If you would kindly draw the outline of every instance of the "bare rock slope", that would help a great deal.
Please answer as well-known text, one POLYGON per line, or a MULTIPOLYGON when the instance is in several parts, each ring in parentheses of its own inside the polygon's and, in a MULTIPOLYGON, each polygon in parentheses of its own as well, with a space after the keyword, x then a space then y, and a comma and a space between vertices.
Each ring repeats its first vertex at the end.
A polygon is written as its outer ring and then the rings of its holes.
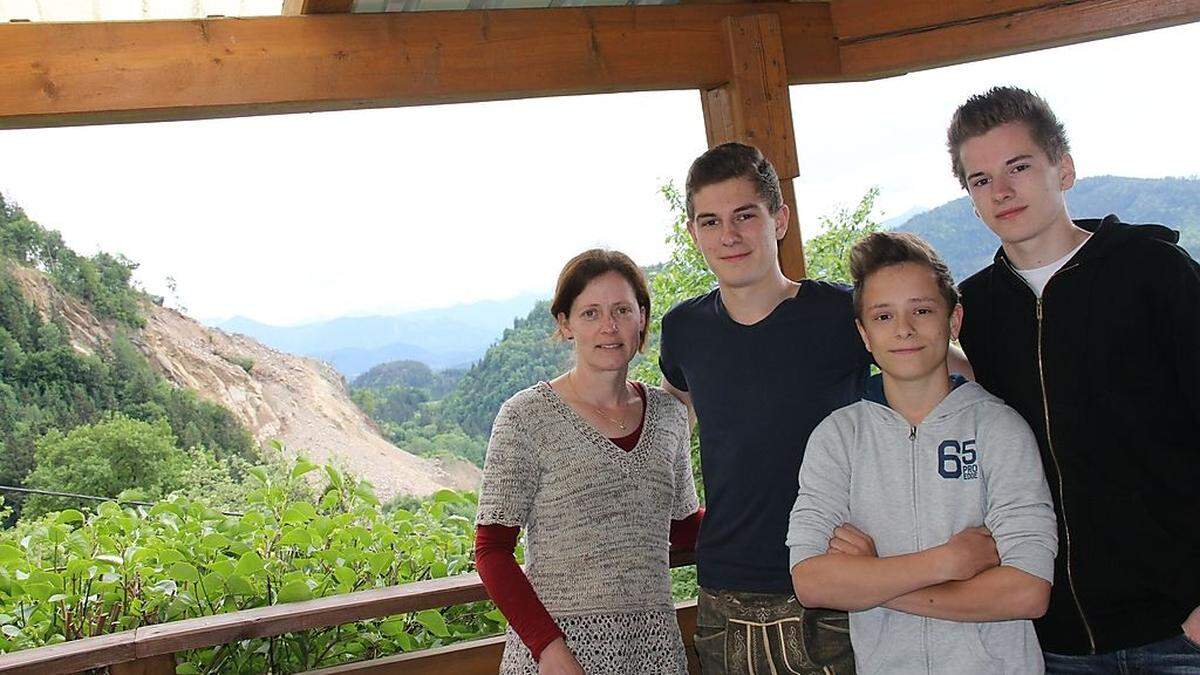
MULTIPOLYGON (((350 399, 344 379, 326 363, 273 350, 248 337, 206 327, 176 311, 145 302, 146 326, 130 337, 157 370, 173 384, 194 390, 203 398, 229 409, 261 444, 276 438, 291 457, 301 453, 317 463, 329 462, 370 481, 383 500, 402 493, 423 496, 444 488, 475 490, 478 486, 479 470, 471 464, 460 460, 432 460, 415 456, 389 443, 350 399)), ((13 272, 24 293, 44 315, 57 314, 69 327, 73 346, 80 351, 92 353, 111 339, 114 329, 113 323, 96 318, 84 303, 58 292, 45 276, 34 270, 18 267, 13 272)))

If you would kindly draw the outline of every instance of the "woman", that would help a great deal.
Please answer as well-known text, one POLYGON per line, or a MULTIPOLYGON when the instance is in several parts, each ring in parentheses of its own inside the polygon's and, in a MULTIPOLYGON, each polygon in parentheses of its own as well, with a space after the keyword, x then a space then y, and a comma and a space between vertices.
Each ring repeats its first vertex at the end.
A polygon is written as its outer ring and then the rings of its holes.
POLYGON ((686 659, 671 600, 668 551, 669 545, 693 546, 701 515, 690 468, 688 416, 683 405, 660 389, 627 381, 628 364, 645 344, 650 303, 645 279, 638 267, 623 253, 596 249, 577 255, 562 269, 551 306, 559 337, 572 342, 575 365, 567 373, 519 392, 502 405, 494 423, 486 459, 477 520, 476 560, 485 587, 510 624, 500 671, 506 674, 686 673, 686 659), (527 528, 526 572, 517 567, 513 554, 520 527, 527 528))

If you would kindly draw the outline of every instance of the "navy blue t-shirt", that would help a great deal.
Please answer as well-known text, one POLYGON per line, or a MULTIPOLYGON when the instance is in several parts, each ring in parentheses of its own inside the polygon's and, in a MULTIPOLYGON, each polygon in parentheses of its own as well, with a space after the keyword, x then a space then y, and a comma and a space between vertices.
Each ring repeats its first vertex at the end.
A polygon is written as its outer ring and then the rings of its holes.
POLYGON ((814 427, 834 410, 857 401, 862 396, 871 360, 854 325, 850 289, 839 285, 805 279, 795 297, 784 300, 766 317, 752 326, 739 324, 728 315, 717 290, 674 306, 663 318, 660 365, 667 382, 691 395, 699 424, 706 507, 697 549, 698 583, 708 589, 792 594, 786 539, 788 516, 797 495, 798 473, 806 444, 814 427))

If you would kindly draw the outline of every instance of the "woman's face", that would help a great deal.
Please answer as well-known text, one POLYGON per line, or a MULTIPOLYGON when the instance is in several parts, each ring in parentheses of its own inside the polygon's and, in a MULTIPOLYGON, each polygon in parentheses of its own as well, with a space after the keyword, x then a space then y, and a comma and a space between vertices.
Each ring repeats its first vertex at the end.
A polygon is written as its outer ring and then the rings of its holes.
POLYGON ((619 370, 625 368, 637 353, 640 345, 640 335, 646 321, 645 312, 639 307, 632 285, 619 272, 609 271, 591 280, 572 304, 569 317, 560 313, 557 319, 562 335, 572 340, 577 364, 585 365, 597 370, 619 370))

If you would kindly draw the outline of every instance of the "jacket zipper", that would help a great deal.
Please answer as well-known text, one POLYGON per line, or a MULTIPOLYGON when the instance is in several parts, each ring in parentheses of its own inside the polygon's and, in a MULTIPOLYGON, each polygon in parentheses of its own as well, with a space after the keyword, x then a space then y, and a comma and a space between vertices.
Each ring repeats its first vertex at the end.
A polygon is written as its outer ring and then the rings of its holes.
MULTIPOLYGON (((1037 357, 1040 389, 1043 402, 1043 408, 1048 448, 1056 469, 1061 516, 1066 540, 1066 565, 1068 584, 1072 597, 1088 637, 1091 655, 1097 653, 1094 635, 1083 609, 1074 585, 1071 561, 1071 539, 1068 519, 1067 521, 1063 477, 1057 456, 1054 449, 1051 433, 1049 405, 1046 388, 1043 360, 1043 297, 1050 281, 1055 277, 1078 265, 1072 265, 1058 270, 1047 282, 1043 289, 1042 295, 1036 297, 1037 347, 1037 357)), ((1023 280, 1013 269, 1006 261, 1006 265, 1019 278, 1023 280)))
MULTIPOLYGON (((912 491, 916 538, 917 542, 917 550, 923 550, 920 531, 920 516, 918 499, 917 444, 917 430, 916 426, 910 426, 911 460, 913 487, 912 491)), ((931 673, 931 663, 928 634, 929 619, 922 616, 922 629, 923 647, 926 664, 926 673, 931 673)))

